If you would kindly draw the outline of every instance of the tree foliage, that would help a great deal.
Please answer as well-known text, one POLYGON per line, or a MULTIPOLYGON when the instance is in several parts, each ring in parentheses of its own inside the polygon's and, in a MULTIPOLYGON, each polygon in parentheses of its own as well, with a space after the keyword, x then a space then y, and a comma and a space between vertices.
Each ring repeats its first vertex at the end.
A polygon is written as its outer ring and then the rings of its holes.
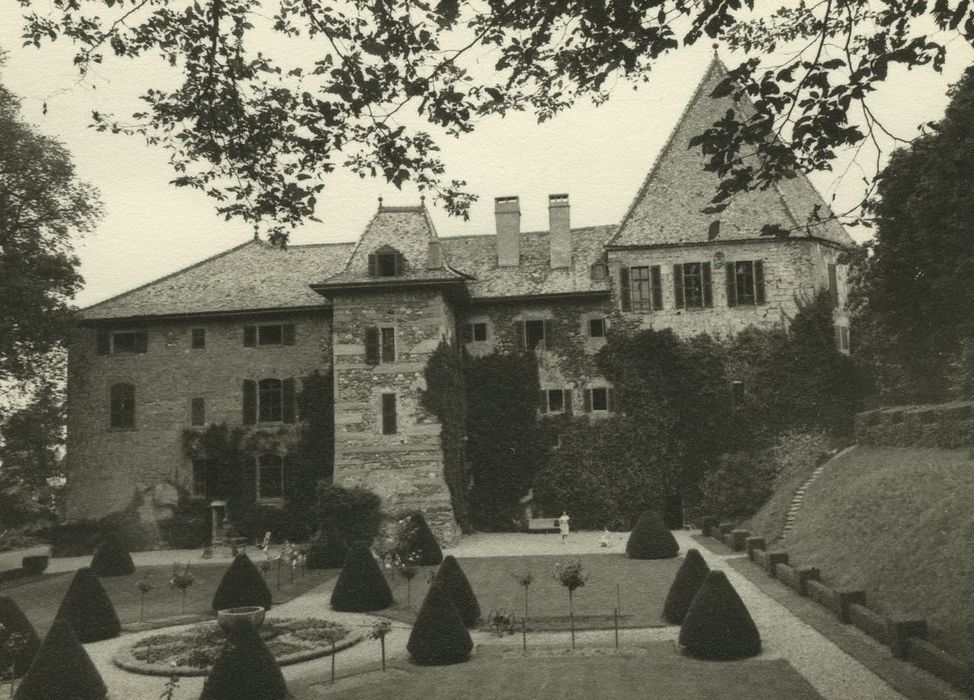
POLYGON ((870 245, 872 255, 861 255, 855 260, 852 298, 855 308, 853 335, 856 355, 872 370, 884 402, 939 401, 952 391, 961 396, 969 395, 974 337, 974 289, 967 281, 974 262, 974 135, 974 69, 970 68, 952 90, 952 99, 944 118, 909 148, 895 151, 878 181, 877 196, 871 205, 877 221, 876 238, 870 245))
POLYGON ((865 101, 887 78, 893 66, 943 68, 949 38, 974 42, 974 12, 967 0, 909 1, 829 0, 754 13, 754 1, 691 3, 680 0, 637 0, 625 3, 506 1, 460 3, 455 0, 375 3, 355 0, 338 5, 327 0, 282 0, 270 10, 257 0, 216 0, 176 8, 172 3, 131 0, 84 0, 35 9, 36 0, 24 0, 24 42, 37 45, 63 38, 75 43, 75 63, 84 73, 110 53, 127 58, 159 53, 179 76, 175 84, 147 86, 143 96, 146 108, 132 117, 94 114, 98 128, 143 135, 170 150, 179 185, 201 189, 217 199, 223 215, 270 223, 272 239, 286 240, 287 228, 313 215, 325 176, 340 166, 400 186, 408 180, 433 193, 451 213, 465 214, 473 198, 461 180, 447 178, 436 138, 470 132, 481 119, 523 109, 547 120, 584 97, 603 102, 618 81, 645 82, 661 56, 700 41, 718 41, 752 56, 795 47, 779 66, 750 57, 734 69, 717 92, 750 99, 754 106, 728 114, 699 138, 699 145, 723 180, 715 201, 719 209, 733 193, 802 171, 827 169, 837 148, 858 144, 882 131, 865 101), (421 126, 405 126, 401 110, 416 112, 421 126), (863 128, 849 123, 860 111, 866 115, 863 128))

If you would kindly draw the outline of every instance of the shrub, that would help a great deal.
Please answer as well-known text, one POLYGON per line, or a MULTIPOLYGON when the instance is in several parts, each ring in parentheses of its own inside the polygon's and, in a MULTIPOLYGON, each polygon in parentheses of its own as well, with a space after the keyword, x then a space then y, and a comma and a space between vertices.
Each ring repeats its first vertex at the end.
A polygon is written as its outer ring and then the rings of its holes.
POLYGON ((22 568, 32 573, 41 574, 47 569, 49 562, 49 555, 30 555, 22 558, 22 568))
POLYGON ((706 578, 710 569, 697 549, 689 549, 676 575, 667 595, 663 610, 663 619, 670 624, 682 624, 688 609, 694 597, 706 578))
POLYGON ((434 581, 428 590, 410 634, 406 648, 415 662, 428 665, 447 664, 462 661, 468 657, 473 647, 470 635, 449 595, 438 582, 434 581))
POLYGON ((306 556, 306 567, 310 569, 329 569, 342 567, 348 552, 348 547, 341 542, 323 537, 319 537, 312 542, 306 556))
POLYGON ((96 520, 83 519, 57 525, 52 532, 51 539, 52 555, 56 557, 67 557, 88 555, 94 552, 98 542, 100 530, 96 520))
MULTIPOLYGON (((4 630, 6 635, 16 634, 23 638, 23 643, 13 659, 13 672, 15 677, 21 676, 26 672, 40 645, 40 641, 33 626, 15 602, 8 597, 0 597, 0 625, 4 630)), ((0 677, 4 677, 10 667, 0 668, 0 677)))
POLYGON ((100 538, 112 535, 117 537, 129 552, 134 552, 154 549, 158 543, 159 537, 159 530, 154 522, 150 523, 143 522, 137 509, 143 504, 143 498, 139 493, 135 493, 129 505, 124 509, 107 514, 97 521, 100 538))
POLYGON ((211 540, 211 510, 209 504, 203 500, 190 498, 184 489, 178 489, 179 499, 173 510, 172 516, 159 523, 160 533, 163 539, 171 548, 180 549, 192 549, 204 546, 211 540))
POLYGON ((730 521, 739 522, 758 511, 772 493, 776 471, 775 464, 768 451, 750 453, 738 453, 722 455, 717 469, 707 474, 701 482, 701 511, 715 515, 722 521, 730 521))
POLYGON ((255 629, 247 627, 231 635, 206 678, 200 700, 283 700, 290 697, 282 673, 273 656, 255 629))
POLYGON ((43 700, 57 698, 77 698, 85 700, 100 700, 107 696, 107 689, 99 673, 70 625, 62 620, 55 620, 39 649, 27 673, 14 696, 15 700, 43 700))
POLYGON ((761 649, 760 635, 747 609, 723 572, 711 570, 693 599, 684 619, 679 636, 679 644, 690 655, 698 658, 720 660, 739 659, 757 655, 761 649))
POLYGON ((246 554, 241 554, 236 557, 224 574, 213 597, 212 608, 215 611, 236 607, 251 606, 259 606, 270 611, 272 604, 272 595, 262 575, 246 554))
POLYGON ((418 511, 411 511, 399 519, 400 526, 396 548, 396 552, 403 560, 410 559, 416 564, 422 566, 437 565, 444 561, 440 546, 428 525, 422 513, 418 511))
POLYGON ((393 601, 392 593, 371 551, 365 545, 359 545, 350 549, 331 596, 331 606, 335 611, 354 612, 365 612, 383 609, 389 607, 393 601))
POLYGON ((346 488, 330 484, 322 484, 318 490, 316 511, 319 528, 331 538, 336 538, 349 545, 362 544, 370 546, 380 532, 383 521, 380 498, 369 490, 355 487, 346 488))
POLYGON ((666 527, 658 513, 654 511, 647 511, 641 515, 627 542, 626 552, 629 557, 635 559, 661 559, 677 557, 679 550, 679 546, 674 536, 666 527))
POLYGON ((105 538, 99 546, 89 566, 94 574, 101 577, 123 576, 133 574, 135 569, 131 555, 117 536, 112 535, 105 538))
POLYGON ((283 508, 264 505, 251 504, 233 515, 233 523, 238 533, 249 540, 260 540, 270 531, 273 539, 279 542, 285 540, 296 542, 306 541, 311 533, 313 524, 307 512, 288 505, 283 508))
POLYGON ((104 588, 91 570, 87 567, 77 570, 56 614, 56 619, 65 621, 71 626, 78 639, 83 643, 93 642, 116 637, 120 634, 121 626, 113 605, 104 588))
POLYGON ((455 558, 450 554, 443 561, 435 576, 435 580, 446 592, 454 604, 465 626, 472 627, 478 623, 481 617, 481 610, 475 594, 467 578, 455 558))

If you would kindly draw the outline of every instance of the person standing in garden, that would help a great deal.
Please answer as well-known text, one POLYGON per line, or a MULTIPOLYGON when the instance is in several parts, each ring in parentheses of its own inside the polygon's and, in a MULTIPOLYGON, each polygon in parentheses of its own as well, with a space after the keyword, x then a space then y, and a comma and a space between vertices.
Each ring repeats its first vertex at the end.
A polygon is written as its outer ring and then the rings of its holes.
POLYGON ((562 514, 558 520, 560 533, 562 542, 565 543, 567 541, 567 537, 569 533, 569 524, 570 518, 565 510, 562 514))

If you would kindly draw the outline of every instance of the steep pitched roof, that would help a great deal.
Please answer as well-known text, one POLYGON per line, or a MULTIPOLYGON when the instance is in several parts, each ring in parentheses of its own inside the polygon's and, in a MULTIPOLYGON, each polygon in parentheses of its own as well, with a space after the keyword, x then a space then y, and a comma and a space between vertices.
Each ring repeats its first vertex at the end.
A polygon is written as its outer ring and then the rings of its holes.
POLYGON ((321 306, 326 302, 308 287, 308 283, 341 269, 353 247, 353 243, 293 246, 283 250, 261 242, 250 241, 134 289, 83 309, 80 313, 81 320, 102 320, 189 314, 214 314, 273 308, 282 309, 321 306))
MULTIPOLYGON (((704 170, 706 159, 698 148, 689 149, 689 141, 717 121, 729 110, 746 111, 748 106, 735 103, 731 96, 714 98, 710 95, 728 71, 715 56, 635 197, 609 246, 642 246, 707 242, 711 222, 720 219, 719 240, 759 239, 763 224, 778 224, 787 228, 804 225, 817 204, 824 216, 828 207, 806 177, 800 174, 766 190, 751 191, 736 195, 720 215, 703 213, 716 191, 718 179, 715 174, 704 170)), ((817 227, 805 234, 842 246, 852 246, 853 241, 842 227, 833 221, 817 227)))

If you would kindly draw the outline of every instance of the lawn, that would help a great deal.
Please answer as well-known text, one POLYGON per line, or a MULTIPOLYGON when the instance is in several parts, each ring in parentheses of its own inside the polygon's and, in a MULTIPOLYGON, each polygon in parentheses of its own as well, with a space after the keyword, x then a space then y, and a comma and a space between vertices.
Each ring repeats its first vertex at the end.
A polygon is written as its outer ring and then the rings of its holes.
MULTIPOLYGON (((613 610, 619 606, 619 624, 623 627, 652 627, 665 625, 661 613, 666 595, 683 558, 650 561, 629 559, 622 553, 582 555, 578 557, 589 577, 585 585, 574 593, 577 629, 612 628, 613 610)), ((529 627, 534 630, 569 629, 567 590, 554 579, 555 564, 570 560, 568 556, 513 556, 509 557, 465 558, 458 560, 477 597, 484 617, 494 612, 522 617, 524 613, 524 590, 514 578, 529 571, 534 576, 529 591, 529 627)), ((396 601, 395 607, 380 613, 400 621, 412 623, 428 588, 427 577, 436 567, 425 567, 412 582, 411 604, 407 606, 407 584, 401 577, 393 573, 388 576, 396 601)))
MULTIPOLYGON (((145 595, 145 620, 152 620, 177 616, 182 612, 181 593, 169 585, 172 566, 144 566, 137 568, 135 574, 119 577, 107 577, 99 579, 110 597, 123 625, 130 625, 139 621, 139 591, 136 584, 145 572, 155 589, 145 595)), ((69 572, 43 576, 31 582, 0 587, 0 594, 12 598, 21 608, 43 638, 50 626, 73 575, 69 572)), ((186 592, 186 614, 209 614, 213 595, 219 582, 230 562, 209 563, 204 561, 190 565, 196 581, 186 592)), ((276 573, 273 569, 266 577, 276 604, 284 603, 337 575, 337 570, 296 572, 293 585, 286 570, 281 573, 282 586, 278 589, 276 582, 276 573)))
POLYGON ((754 660, 727 662, 703 662, 681 656, 671 643, 656 643, 623 655, 588 655, 523 658, 514 654, 480 653, 465 663, 448 666, 423 668, 403 663, 392 667, 389 680, 384 681, 378 672, 366 680, 349 679, 350 688, 331 691, 327 686, 291 689, 298 700, 322 697, 321 690, 328 690, 328 697, 344 699, 381 699, 393 697, 409 700, 449 700, 460 697, 470 700, 501 698, 593 698, 600 699, 657 698, 669 700, 711 700, 715 698, 758 700, 815 700, 821 697, 804 678, 784 660, 754 660))

